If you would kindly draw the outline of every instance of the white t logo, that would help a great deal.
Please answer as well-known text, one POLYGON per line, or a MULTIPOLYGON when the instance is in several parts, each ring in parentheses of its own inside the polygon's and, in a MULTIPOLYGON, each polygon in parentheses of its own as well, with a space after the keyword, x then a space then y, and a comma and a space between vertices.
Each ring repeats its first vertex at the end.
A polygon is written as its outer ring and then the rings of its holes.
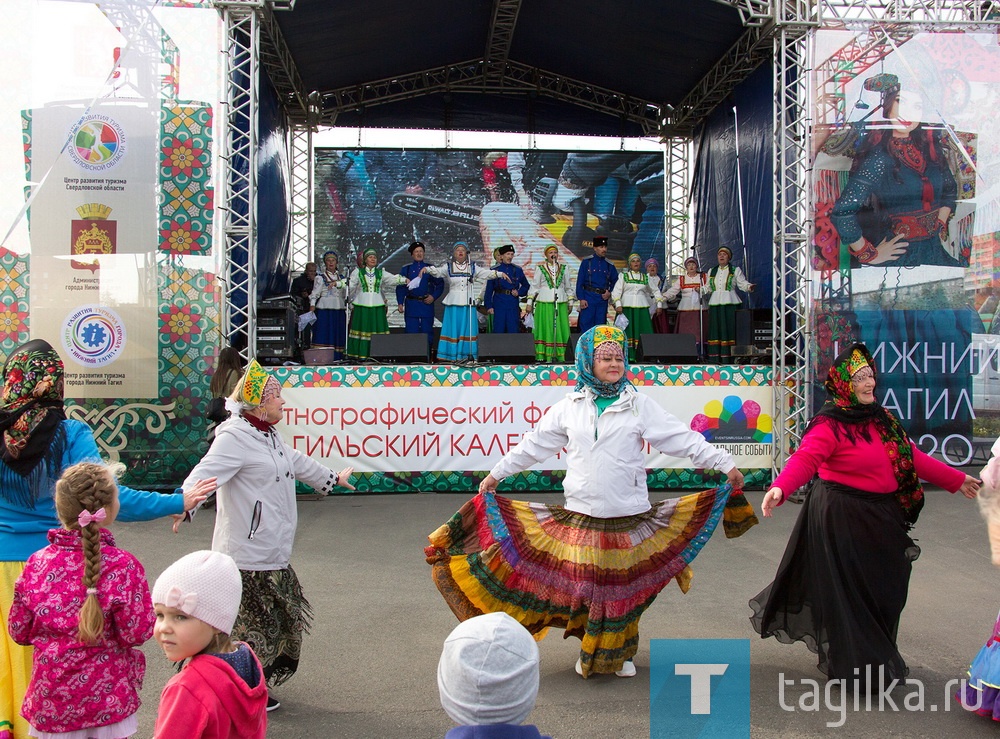
POLYGON ((675 675, 689 675, 691 679, 691 714, 711 714, 711 676, 725 674, 729 664, 706 664, 694 663, 692 664, 675 664, 675 675))

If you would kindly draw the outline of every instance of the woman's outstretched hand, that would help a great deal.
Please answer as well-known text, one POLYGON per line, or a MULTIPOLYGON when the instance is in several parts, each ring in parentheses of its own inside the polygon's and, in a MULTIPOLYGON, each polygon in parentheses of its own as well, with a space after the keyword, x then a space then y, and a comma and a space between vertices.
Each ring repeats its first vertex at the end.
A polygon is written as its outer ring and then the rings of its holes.
POLYGON ((773 487, 768 490, 763 499, 761 506, 763 517, 771 517, 773 514, 773 509, 782 503, 784 496, 783 491, 777 487, 773 487))
POLYGON ((742 490, 744 485, 744 477, 738 468, 735 467, 727 473, 727 482, 732 486, 734 490, 742 490))
POLYGON ((488 474, 487 477, 482 480, 479 486, 479 493, 490 492, 494 492, 496 489, 499 482, 492 474, 488 474))
POLYGON ((350 478, 353 473, 354 469, 353 467, 346 467, 338 473, 337 484, 338 486, 346 488, 350 490, 355 490, 355 487, 350 483, 350 478))
POLYGON ((965 480, 959 490, 966 498, 973 499, 977 497, 979 490, 981 481, 971 476, 966 475, 965 480))

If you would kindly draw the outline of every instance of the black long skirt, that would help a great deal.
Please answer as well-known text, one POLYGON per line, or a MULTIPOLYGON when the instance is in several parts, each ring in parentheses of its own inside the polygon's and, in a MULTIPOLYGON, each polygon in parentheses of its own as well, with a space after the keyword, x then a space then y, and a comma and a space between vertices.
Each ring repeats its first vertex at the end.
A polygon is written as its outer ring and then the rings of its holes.
POLYGON ((873 494, 818 479, 808 496, 791 535, 774 581, 751 601, 753 627, 764 638, 773 636, 782 643, 801 641, 818 655, 818 668, 831 679, 859 680, 863 686, 868 675, 872 686, 877 685, 881 674, 885 684, 906 677, 908 669, 896 646, 899 619, 906 601, 912 564, 920 551, 908 535, 906 523, 893 494, 873 494))

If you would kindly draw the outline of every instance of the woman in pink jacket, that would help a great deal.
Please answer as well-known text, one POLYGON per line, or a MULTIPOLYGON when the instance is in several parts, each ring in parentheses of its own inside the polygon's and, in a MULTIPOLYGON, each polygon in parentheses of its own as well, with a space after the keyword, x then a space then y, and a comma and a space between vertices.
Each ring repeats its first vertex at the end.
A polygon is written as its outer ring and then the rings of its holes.
POLYGON ((921 552, 908 534, 924 503, 920 478, 970 499, 977 496, 979 481, 918 450, 895 417, 875 399, 876 369, 871 355, 863 344, 852 344, 835 359, 824 384, 830 397, 811 421, 799 447, 765 495, 761 507, 766 518, 792 493, 818 474, 791 535, 774 581, 751 601, 753 628, 764 637, 773 636, 782 643, 801 641, 818 654, 818 668, 830 678, 863 691, 904 679, 909 671, 895 644, 899 621, 906 600, 912 563, 921 552))

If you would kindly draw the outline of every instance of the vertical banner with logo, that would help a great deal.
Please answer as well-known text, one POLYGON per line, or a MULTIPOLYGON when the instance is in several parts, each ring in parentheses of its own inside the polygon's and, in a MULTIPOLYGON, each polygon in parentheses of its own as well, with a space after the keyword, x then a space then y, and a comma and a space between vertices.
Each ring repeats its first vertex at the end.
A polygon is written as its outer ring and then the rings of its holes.
POLYGON ((158 245, 156 184, 159 144, 159 108, 142 101, 102 102, 91 105, 57 104, 33 110, 25 116, 30 129, 30 170, 35 180, 46 179, 30 210, 32 289, 30 295, 32 336, 49 340, 65 359, 67 395, 79 398, 155 397, 157 393, 157 302, 143 286, 155 283, 155 255, 158 245))

